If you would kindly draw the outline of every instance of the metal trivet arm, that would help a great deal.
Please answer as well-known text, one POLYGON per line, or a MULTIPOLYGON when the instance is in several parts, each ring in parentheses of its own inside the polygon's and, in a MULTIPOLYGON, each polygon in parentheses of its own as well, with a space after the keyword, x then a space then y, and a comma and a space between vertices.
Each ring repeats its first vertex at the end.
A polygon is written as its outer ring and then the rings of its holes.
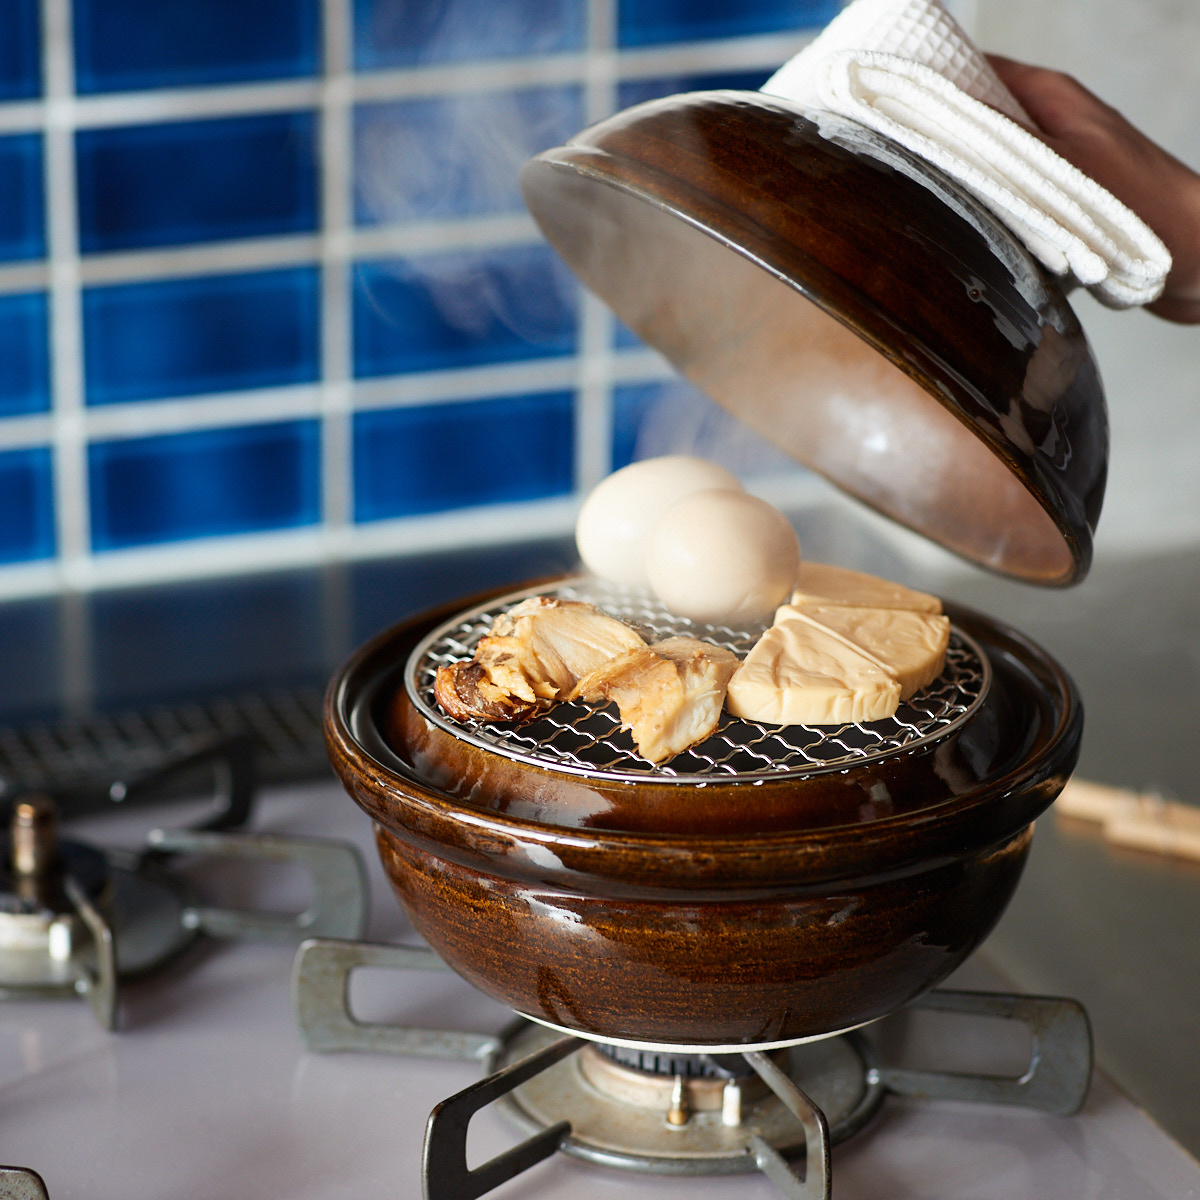
POLYGON ((475 1113, 586 1045, 582 1039, 565 1037, 513 1064, 439 1103, 432 1111, 427 1123, 422 1162, 423 1200, 476 1200, 555 1153, 572 1131, 569 1121, 560 1121, 474 1169, 468 1167, 466 1159, 467 1126, 475 1113))
POLYGON ((173 856, 211 857, 251 863, 292 862, 308 872, 312 888, 311 900, 301 913, 264 913, 188 904, 181 915, 184 928, 216 937, 295 943, 308 936, 359 937, 366 927, 368 887, 365 866, 355 846, 332 840, 245 832, 257 790, 253 740, 246 734, 219 739, 131 781, 116 781, 108 792, 115 804, 145 797, 202 766, 212 767, 213 777, 212 803, 206 816, 184 828, 150 830, 137 862, 162 862, 173 856))
POLYGON ((37 1172, 24 1167, 0 1166, 0 1200, 49 1200, 47 1189, 43 1179, 37 1172))
POLYGON ((1028 1069, 1015 1077, 871 1067, 868 1073, 868 1082, 879 1082, 895 1095, 919 1099, 991 1103, 1027 1107, 1063 1116, 1077 1113, 1085 1102, 1090 1085, 1094 1058, 1091 1026, 1085 1010, 1078 1002, 1065 998, 935 989, 910 1003, 909 1008, 1004 1019, 1024 1024, 1033 1038, 1028 1069))
POLYGON ((780 1067, 761 1051, 747 1051, 743 1056, 759 1076, 801 1124, 805 1135, 805 1175, 802 1181, 798 1178, 789 1164, 767 1140, 757 1133, 751 1133, 749 1145, 758 1167, 788 1200, 831 1200, 831 1172, 829 1127, 824 1114, 780 1067))
POLYGON ((293 1006, 299 1030, 307 1048, 318 1052, 365 1051, 444 1059, 486 1061, 498 1050, 504 1037, 499 1036, 417 1028, 391 1024, 361 1022, 349 1010, 349 983, 352 972, 361 967, 412 970, 450 971, 443 961, 428 948, 314 938, 301 943, 294 961, 292 980, 293 1006))
MULTIPOLYGON (((350 976, 360 967, 445 971, 445 964, 431 949, 313 938, 300 946, 293 969, 293 1002, 299 1028, 307 1048, 319 1051, 382 1051, 424 1057, 494 1060, 510 1037, 512 1027, 495 1036, 426 1029, 359 1021, 349 1009, 350 976)), ((555 1153, 571 1135, 570 1121, 557 1122, 482 1166, 471 1170, 466 1163, 466 1130, 474 1114, 588 1044, 583 1039, 565 1037, 497 1071, 437 1105, 428 1121, 423 1159, 424 1200, 475 1200, 555 1153)), ((750 1052, 743 1057, 800 1123, 805 1135, 806 1171, 803 1180, 768 1140, 750 1130, 746 1153, 787 1200, 830 1200, 830 1143, 828 1125, 819 1108, 766 1055, 750 1052)), ((522 1018, 514 1027, 527 1026, 522 1018)))
POLYGON ((364 930, 369 896, 365 865, 356 847, 344 842, 247 833, 242 829, 251 811, 255 789, 253 765, 244 737, 209 743, 172 762, 139 776, 111 782, 106 791, 112 803, 138 802, 203 768, 213 775, 205 815, 189 828, 152 831, 137 848, 100 847, 61 836, 58 797, 31 791, 10 798, 7 831, 0 822, 0 934, 0 999, 76 995, 87 998, 103 1028, 116 1030, 119 1019, 119 989, 123 980, 148 972, 182 951, 198 934, 298 943, 306 936, 359 937, 364 930), (311 899, 300 913, 256 912, 199 905, 186 875, 172 868, 180 856, 192 859, 221 857, 246 863, 289 862, 306 869, 311 881, 311 899))

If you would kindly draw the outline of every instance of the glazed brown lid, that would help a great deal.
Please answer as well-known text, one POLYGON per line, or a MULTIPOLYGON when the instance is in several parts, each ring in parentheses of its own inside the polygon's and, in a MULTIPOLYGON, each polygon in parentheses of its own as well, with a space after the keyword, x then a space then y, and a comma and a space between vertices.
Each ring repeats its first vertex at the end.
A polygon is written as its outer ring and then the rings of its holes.
POLYGON ((701 92, 650 102, 618 114, 526 164, 521 180, 525 201, 548 239, 588 287, 606 301, 625 324, 668 357, 684 375, 750 426, 860 500, 977 564, 1031 583, 1060 586, 1081 580, 1088 570, 1107 470, 1107 420, 1101 382, 1084 333, 1059 286, 1004 227, 951 181, 888 140, 838 116, 801 112, 759 92, 701 92))

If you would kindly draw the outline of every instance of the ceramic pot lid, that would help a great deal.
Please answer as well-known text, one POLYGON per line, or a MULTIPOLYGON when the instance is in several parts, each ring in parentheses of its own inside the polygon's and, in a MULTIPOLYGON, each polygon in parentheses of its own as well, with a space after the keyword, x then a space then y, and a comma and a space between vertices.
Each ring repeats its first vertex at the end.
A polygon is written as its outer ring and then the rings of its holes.
POLYGON ((886 138, 838 116, 801 112, 761 93, 724 91, 678 95, 625 110, 526 164, 520 180, 526 203, 548 239, 585 284, 697 386, 787 453, 876 509, 977 564, 1035 584, 1066 585, 1086 575, 1106 478, 1108 434, 1102 386, 1085 336, 1060 287, 1004 227, 957 185, 886 138))

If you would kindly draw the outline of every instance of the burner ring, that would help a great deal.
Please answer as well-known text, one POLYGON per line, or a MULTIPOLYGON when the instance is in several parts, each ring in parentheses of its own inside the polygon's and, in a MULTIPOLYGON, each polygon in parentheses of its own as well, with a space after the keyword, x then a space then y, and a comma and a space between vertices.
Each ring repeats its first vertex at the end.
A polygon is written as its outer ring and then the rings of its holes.
POLYGON ((755 1073, 741 1054, 718 1054, 687 1052, 673 1052, 607 1042, 592 1043, 597 1054, 625 1069, 660 1077, 674 1077, 720 1079, 751 1077, 755 1073))
MULTIPOLYGON (((657 1174, 694 1175, 750 1173, 758 1169, 748 1144, 752 1133, 762 1135, 784 1158, 803 1153, 806 1139, 800 1124, 773 1095, 745 1100, 746 1118, 741 1126, 725 1126, 718 1111, 695 1111, 683 1127, 670 1124, 662 1108, 643 1108, 611 1098, 588 1081, 580 1059, 587 1047, 535 1076, 496 1102, 496 1107, 525 1133, 537 1133, 566 1118, 572 1130, 560 1147, 566 1154, 594 1163, 657 1174), (645 1120, 630 1119, 643 1113, 645 1120)), ((886 1090, 879 1079, 873 1048, 860 1033, 850 1032, 779 1051, 780 1064, 827 1117, 830 1145, 846 1140, 866 1125, 882 1104, 886 1090)), ((515 1028, 487 1068, 497 1070, 531 1054, 557 1039, 554 1031, 532 1024, 515 1028)))

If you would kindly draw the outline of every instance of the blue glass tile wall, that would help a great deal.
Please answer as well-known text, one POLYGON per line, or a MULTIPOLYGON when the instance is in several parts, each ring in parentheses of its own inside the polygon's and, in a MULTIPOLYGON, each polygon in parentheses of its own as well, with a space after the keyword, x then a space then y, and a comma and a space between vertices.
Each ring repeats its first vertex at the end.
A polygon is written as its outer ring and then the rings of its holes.
POLYGON ((76 136, 80 248, 84 253, 309 231, 316 227, 317 174, 313 140, 315 122, 313 113, 299 112, 87 130, 76 136))
POLYGON ((360 264, 354 281, 354 363, 356 375, 364 377, 469 366, 572 353, 575 346, 575 284, 547 247, 535 246, 360 264))
POLYGON ((36 96, 40 90, 40 61, 41 57, 39 0, 6 0, 0 7, 0 100, 24 99, 36 96))
POLYGON ((0 137, 0 260, 39 258, 45 253, 42 142, 38 135, 29 133, 0 137))
POLYGON ((512 535, 514 505, 539 532, 567 530, 579 495, 645 445, 645 426, 703 401, 679 397, 666 366, 579 289, 525 214, 515 179, 522 161, 621 107, 681 90, 756 87, 835 12, 836 0, 277 0, 4 0, 0 15, 0 596, 345 556, 409 552, 512 535))
POLYGON ((565 391, 538 396, 526 396, 358 413, 354 425, 355 516, 362 521, 564 495, 571 491, 574 426, 573 396, 565 391))
POLYGON ((585 125, 582 90, 577 86, 421 98, 359 106, 355 115, 355 159, 361 166, 356 179, 356 220, 361 224, 376 224, 399 220, 521 211, 523 206, 516 182, 520 164, 533 155, 563 142, 585 125))
POLYGON ((505 0, 505 4, 473 0, 354 0, 355 66, 365 70, 443 62, 517 56, 542 55, 585 48, 588 0, 505 0))
POLYGON ((45 293, 0 295, 0 417, 46 411, 50 404, 47 332, 47 304, 45 293))
POLYGON ((111 549, 179 539, 233 534, 311 524, 318 519, 319 499, 317 426, 313 420, 277 424, 206 430, 144 438, 96 442, 90 447, 92 536, 98 549, 111 549))
POLYGON ((619 45, 640 46, 704 39, 733 37, 768 31, 785 31, 808 25, 825 25, 841 7, 836 0, 759 0, 755 3, 731 3, 727 0, 622 0, 618 7, 619 45))
POLYGON ((74 47, 76 90, 83 94, 310 76, 318 69, 320 60, 320 0, 185 0, 181 2, 136 0, 76 0, 74 7, 74 47))
POLYGON ((51 507, 51 457, 47 447, 35 447, 0 452, 0 530, 0 562, 13 562, 48 558, 54 551, 54 534, 51 507))
POLYGON ((248 273, 150 281, 85 289, 82 299, 85 359, 85 394, 88 405, 103 405, 165 397, 311 382, 319 377, 318 275, 312 266, 248 273))

